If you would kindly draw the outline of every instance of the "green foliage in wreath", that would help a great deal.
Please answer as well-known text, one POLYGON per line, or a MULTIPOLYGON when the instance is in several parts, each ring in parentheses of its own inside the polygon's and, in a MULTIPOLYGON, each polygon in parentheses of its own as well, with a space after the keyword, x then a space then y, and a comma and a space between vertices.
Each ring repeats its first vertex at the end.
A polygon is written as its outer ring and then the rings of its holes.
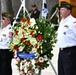
POLYGON ((11 51, 15 52, 22 51, 26 53, 30 53, 34 52, 35 54, 35 58, 27 59, 22 60, 24 59, 18 59, 20 58, 16 57, 18 69, 19 69, 20 75, 39 75, 40 70, 43 69, 47 68, 49 66, 47 56, 50 60, 53 56, 52 52, 54 45, 55 47, 56 40, 57 42, 56 35, 57 37, 56 31, 54 27, 49 24, 51 23, 44 18, 39 19, 41 20, 36 20, 33 18, 26 18, 26 15, 24 18, 23 16, 19 22, 18 22, 13 26, 12 27, 12 32, 10 32, 14 35, 13 36, 10 41, 9 43, 9 47, 11 50, 11 51))

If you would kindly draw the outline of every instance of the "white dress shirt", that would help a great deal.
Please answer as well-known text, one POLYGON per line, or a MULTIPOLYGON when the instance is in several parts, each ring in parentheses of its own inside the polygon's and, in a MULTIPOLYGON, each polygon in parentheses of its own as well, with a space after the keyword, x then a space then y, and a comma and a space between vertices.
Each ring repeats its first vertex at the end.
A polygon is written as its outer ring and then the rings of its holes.
POLYGON ((11 34, 9 34, 11 31, 11 25, 10 23, 7 27, 3 28, 0 34, 0 49, 10 49, 8 47, 8 43, 10 39, 9 36, 11 34))
POLYGON ((72 17, 74 16, 69 15, 66 19, 62 19, 59 25, 58 31, 58 35, 57 39, 58 37, 58 42, 59 48, 64 48, 69 47, 76 46, 76 18, 72 17))
POLYGON ((45 9, 42 9, 42 17, 46 18, 48 13, 49 13, 48 9, 47 8, 43 8, 45 9))

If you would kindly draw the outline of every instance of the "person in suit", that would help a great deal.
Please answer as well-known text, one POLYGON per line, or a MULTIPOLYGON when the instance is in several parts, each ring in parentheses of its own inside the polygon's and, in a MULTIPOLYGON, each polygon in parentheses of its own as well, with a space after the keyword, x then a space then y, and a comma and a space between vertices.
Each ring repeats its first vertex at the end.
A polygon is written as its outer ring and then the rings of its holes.
POLYGON ((59 8, 60 8, 60 12, 61 20, 59 24, 58 33, 58 43, 59 49, 58 64, 58 75, 76 75, 76 18, 75 18, 71 15, 73 6, 69 3, 65 1, 62 1, 59 8))
POLYGON ((35 4, 33 5, 32 6, 31 18, 38 19, 39 19, 40 13, 40 12, 35 4))
POLYGON ((13 56, 13 52, 10 52, 10 50, 8 46, 8 43, 11 38, 13 35, 11 32, 12 31, 11 26, 12 21, 13 19, 13 15, 11 13, 3 12, 2 14, 1 23, 3 28, 0 34, 0 75, 12 75, 12 70, 11 63, 13 56))

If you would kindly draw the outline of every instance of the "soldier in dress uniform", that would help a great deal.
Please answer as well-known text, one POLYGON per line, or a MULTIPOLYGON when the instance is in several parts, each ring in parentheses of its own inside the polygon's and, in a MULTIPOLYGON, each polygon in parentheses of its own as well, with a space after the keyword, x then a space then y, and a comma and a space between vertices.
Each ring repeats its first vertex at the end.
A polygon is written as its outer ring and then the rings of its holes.
POLYGON ((1 23, 3 27, 3 28, 0 34, 0 75, 12 75, 11 61, 13 56, 13 53, 8 50, 10 50, 8 46, 8 43, 11 38, 13 35, 11 33, 11 22, 13 18, 13 15, 11 13, 7 13, 5 12, 3 13, 2 14, 1 23))
POLYGON ((59 49, 58 64, 58 75, 76 75, 76 18, 74 18, 71 14, 73 6, 69 3, 64 1, 62 1, 59 8, 60 8, 60 13, 61 19, 58 30, 58 41, 59 49))

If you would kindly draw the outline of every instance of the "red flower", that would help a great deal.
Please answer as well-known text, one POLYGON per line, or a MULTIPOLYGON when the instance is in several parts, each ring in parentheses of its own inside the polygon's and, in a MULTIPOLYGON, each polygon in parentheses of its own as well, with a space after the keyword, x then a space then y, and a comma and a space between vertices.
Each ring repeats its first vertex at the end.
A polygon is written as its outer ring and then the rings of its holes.
POLYGON ((16 29, 15 31, 16 35, 18 35, 18 31, 16 29))
POLYGON ((34 36, 34 31, 33 29, 30 33, 30 35, 34 36))
POLYGON ((25 18, 22 18, 21 21, 24 22, 25 22, 25 18))
POLYGON ((18 50, 18 48, 15 44, 14 48, 17 52, 18 50))
POLYGON ((38 40, 42 41, 42 35, 40 34, 37 36, 38 40))
POLYGON ((38 48, 38 44, 35 44, 35 48, 38 48))
POLYGON ((22 32, 22 33, 24 37, 24 32, 22 32))
POLYGON ((41 69, 46 69, 44 67, 41 69))
POLYGON ((35 47, 38 51, 39 47, 38 44, 35 44, 35 47))
POLYGON ((26 26, 21 27, 24 29, 25 27, 26 26))
POLYGON ((24 73, 24 68, 22 70, 24 73))
POLYGON ((20 62, 17 63, 20 65, 20 62))
POLYGON ((26 41, 26 44, 29 46, 30 45, 30 41, 26 41))
POLYGON ((21 42, 24 42, 26 40, 23 38, 21 38, 21 42))
POLYGON ((28 25, 29 23, 30 25, 30 19, 29 19, 26 21, 28 25))
POLYGON ((29 67, 29 70, 32 70, 32 67, 29 67))
POLYGON ((9 32, 9 36, 7 37, 12 38, 13 36, 13 32, 9 32))
POLYGON ((36 62, 36 65, 40 65, 41 63, 40 62, 36 62))

